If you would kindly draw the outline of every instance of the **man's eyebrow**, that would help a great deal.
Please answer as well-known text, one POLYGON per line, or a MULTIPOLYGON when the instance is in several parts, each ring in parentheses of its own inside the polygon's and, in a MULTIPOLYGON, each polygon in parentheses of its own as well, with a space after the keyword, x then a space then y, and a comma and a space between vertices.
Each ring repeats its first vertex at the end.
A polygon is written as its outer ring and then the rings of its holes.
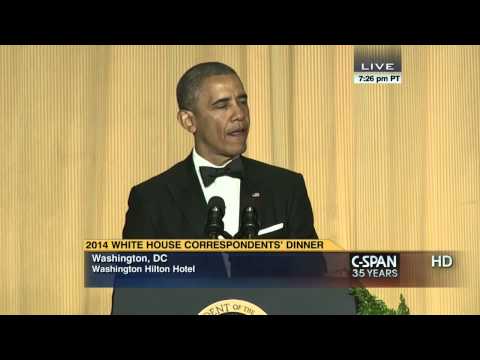
MULTIPOLYGON (((223 102, 227 102, 231 100, 231 97, 225 97, 221 98, 212 103, 211 105, 214 106, 219 103, 223 102)), ((236 98, 244 100, 248 98, 248 97, 246 93, 244 93, 240 95, 236 98)))
POLYGON ((225 98, 221 98, 217 100, 211 104, 213 106, 221 102, 227 102, 232 98, 230 97, 223 97, 225 98))

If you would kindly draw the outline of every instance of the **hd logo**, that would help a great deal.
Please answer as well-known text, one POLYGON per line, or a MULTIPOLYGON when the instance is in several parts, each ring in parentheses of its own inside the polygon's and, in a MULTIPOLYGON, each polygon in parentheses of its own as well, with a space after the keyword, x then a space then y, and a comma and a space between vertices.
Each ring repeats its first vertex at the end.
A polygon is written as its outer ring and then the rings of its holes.
POLYGON ((350 253, 351 277, 362 279, 369 278, 384 279, 399 278, 400 254, 396 253, 350 253))

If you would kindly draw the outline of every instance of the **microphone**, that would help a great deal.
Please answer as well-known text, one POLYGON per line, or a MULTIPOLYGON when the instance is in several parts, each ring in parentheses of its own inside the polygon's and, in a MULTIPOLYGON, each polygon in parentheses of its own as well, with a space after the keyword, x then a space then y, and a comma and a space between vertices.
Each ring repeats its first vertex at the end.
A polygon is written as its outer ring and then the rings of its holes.
POLYGON ((241 238, 252 239, 257 237, 259 229, 259 224, 257 212, 254 207, 250 205, 244 208, 242 215, 242 222, 240 234, 241 238))
POLYGON ((220 234, 221 236, 224 232, 224 224, 222 220, 224 216, 225 212, 225 202, 221 197, 215 196, 210 199, 208 203, 208 209, 207 222, 205 228, 205 235, 210 239, 217 239, 220 234))

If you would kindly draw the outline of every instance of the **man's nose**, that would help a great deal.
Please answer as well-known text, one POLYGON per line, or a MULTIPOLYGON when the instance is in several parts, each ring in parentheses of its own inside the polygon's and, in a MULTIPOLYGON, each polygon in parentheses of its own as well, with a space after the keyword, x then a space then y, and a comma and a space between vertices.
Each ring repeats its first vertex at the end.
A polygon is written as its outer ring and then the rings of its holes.
POLYGON ((245 104, 239 103, 241 102, 236 101, 233 106, 234 113, 233 120, 245 120, 248 112, 248 109, 245 104))

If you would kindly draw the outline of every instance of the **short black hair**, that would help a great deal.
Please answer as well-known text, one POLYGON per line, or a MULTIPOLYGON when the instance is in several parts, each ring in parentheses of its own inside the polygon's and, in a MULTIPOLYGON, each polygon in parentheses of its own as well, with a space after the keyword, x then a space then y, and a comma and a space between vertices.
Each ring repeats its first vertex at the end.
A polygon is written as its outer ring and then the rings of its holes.
POLYGON ((188 110, 193 111, 196 101, 197 92, 204 80, 210 76, 223 75, 234 75, 239 78, 238 74, 228 65, 218 62, 204 62, 196 65, 192 67, 183 74, 178 83, 176 88, 177 102, 180 110, 188 110))

